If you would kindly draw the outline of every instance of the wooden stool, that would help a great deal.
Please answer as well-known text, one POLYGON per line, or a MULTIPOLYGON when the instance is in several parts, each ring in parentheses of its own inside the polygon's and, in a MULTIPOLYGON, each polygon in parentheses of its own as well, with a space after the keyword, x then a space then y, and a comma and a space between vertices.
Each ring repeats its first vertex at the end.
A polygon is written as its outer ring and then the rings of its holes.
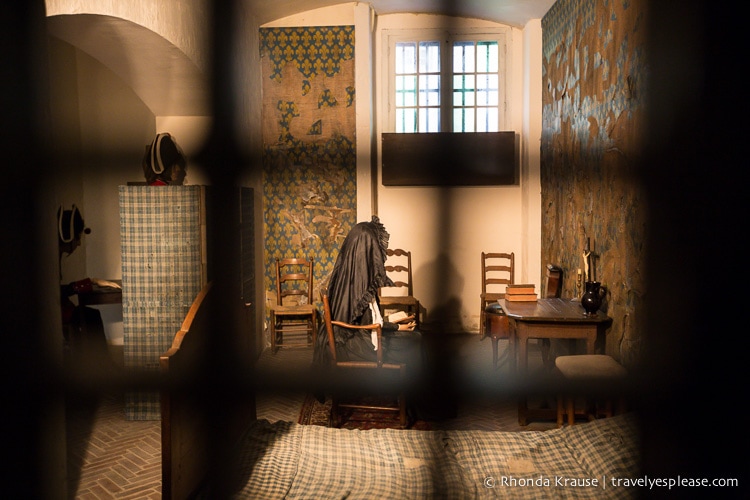
MULTIPOLYGON (((578 355, 560 356, 555 359, 556 370, 565 379, 578 382, 601 385, 610 382, 620 383, 627 374, 627 370, 610 356, 593 354, 591 355, 578 355)), ((574 425, 576 416, 574 395, 558 396, 557 407, 557 426, 562 427, 566 413, 569 425, 574 425)), ((582 414, 593 420, 601 416, 608 417, 614 415, 614 404, 611 396, 607 394, 604 398, 604 407, 602 408, 594 403, 593 411, 589 411, 589 402, 587 397, 586 406, 582 414)), ((621 397, 620 404, 621 410, 624 405, 621 397)))

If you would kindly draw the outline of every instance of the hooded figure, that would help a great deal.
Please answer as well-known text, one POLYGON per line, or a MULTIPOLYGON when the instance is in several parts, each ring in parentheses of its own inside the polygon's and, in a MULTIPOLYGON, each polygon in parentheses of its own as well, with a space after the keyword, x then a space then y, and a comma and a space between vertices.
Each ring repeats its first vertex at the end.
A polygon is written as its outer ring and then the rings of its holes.
MULTIPOLYGON (((327 289, 331 311, 332 320, 361 325, 378 323, 382 325, 383 337, 383 358, 384 362, 405 363, 415 368, 419 366, 420 333, 414 330, 414 322, 401 324, 385 322, 380 314, 378 292, 380 287, 393 285, 385 270, 386 251, 389 243, 389 234, 377 216, 373 216, 371 221, 356 224, 345 238, 334 266, 327 289)), ((375 336, 364 330, 353 330, 333 326, 337 355, 339 361, 352 360, 375 361, 376 355, 375 336)), ((315 361, 326 365, 331 361, 325 324, 321 324, 315 348, 315 361)))

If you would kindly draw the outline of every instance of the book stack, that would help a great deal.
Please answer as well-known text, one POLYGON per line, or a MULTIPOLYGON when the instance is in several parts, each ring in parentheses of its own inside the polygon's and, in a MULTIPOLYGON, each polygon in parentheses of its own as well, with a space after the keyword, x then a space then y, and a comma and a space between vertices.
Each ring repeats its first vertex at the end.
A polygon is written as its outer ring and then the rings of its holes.
POLYGON ((533 302, 537 301, 537 296, 534 284, 511 284, 507 286, 505 293, 505 300, 516 302, 533 302))

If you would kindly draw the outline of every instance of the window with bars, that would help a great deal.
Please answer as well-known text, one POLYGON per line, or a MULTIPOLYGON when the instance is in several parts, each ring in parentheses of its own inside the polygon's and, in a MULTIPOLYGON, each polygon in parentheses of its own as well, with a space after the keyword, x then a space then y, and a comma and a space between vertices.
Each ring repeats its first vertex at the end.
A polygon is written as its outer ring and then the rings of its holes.
POLYGON ((504 73, 506 52, 505 31, 479 34, 446 33, 426 30, 405 35, 401 33, 388 35, 389 61, 388 123, 385 129, 399 133, 451 132, 496 132, 504 128, 506 101, 505 77, 504 73))
POLYGON ((498 46, 497 41, 488 41, 470 42, 454 42, 453 46, 452 97, 453 119, 452 124, 454 132, 495 132, 499 130, 499 69, 498 46))
POLYGON ((440 108, 441 104, 441 84, 440 43, 436 41, 424 42, 398 42, 395 47, 395 93, 396 127, 397 132, 437 132, 441 130, 440 108))

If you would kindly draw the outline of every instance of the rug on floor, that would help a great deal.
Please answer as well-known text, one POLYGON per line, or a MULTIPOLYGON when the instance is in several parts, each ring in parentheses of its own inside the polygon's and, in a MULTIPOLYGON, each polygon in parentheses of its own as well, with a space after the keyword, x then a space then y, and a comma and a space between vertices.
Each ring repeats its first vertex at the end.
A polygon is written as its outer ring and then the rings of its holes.
MULTIPOLYGON (((399 429, 399 414, 387 412, 349 409, 344 409, 344 422, 340 427, 346 429, 358 429, 362 430, 375 429, 399 429)), ((331 401, 328 397, 322 404, 312 395, 307 395, 301 407, 298 423, 304 425, 316 425, 326 427, 331 427, 331 401)), ((424 430, 432 429, 428 422, 418 420, 411 423, 409 429, 424 430)))

